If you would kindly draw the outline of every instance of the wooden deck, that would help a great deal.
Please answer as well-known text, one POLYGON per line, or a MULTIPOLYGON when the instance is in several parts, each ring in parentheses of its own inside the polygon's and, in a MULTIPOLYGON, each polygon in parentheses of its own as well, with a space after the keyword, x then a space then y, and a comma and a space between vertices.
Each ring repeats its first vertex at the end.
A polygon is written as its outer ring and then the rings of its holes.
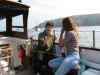
POLYGON ((16 75, 35 75, 35 74, 31 67, 27 67, 29 68, 26 70, 21 71, 17 72, 16 71, 16 75))
POLYGON ((17 75, 36 75, 29 70, 25 70, 17 73, 15 74, 17 75))

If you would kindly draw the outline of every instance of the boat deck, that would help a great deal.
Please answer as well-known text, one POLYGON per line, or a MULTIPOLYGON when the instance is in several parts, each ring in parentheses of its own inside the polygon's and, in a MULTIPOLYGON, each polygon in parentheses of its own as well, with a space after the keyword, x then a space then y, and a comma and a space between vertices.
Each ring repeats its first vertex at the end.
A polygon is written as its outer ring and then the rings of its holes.
POLYGON ((16 72, 16 75, 35 75, 32 69, 30 68, 26 69, 28 70, 24 70, 22 71, 16 72))
POLYGON ((34 74, 29 70, 26 70, 16 73, 16 75, 36 75, 34 74))

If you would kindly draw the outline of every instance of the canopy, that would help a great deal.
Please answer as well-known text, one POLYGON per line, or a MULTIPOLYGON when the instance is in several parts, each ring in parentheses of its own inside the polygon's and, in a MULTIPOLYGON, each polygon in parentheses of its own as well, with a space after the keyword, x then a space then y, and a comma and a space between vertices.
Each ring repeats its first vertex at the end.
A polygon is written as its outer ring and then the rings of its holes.
MULTIPOLYGON (((33 26, 35 26, 47 20, 51 20, 65 17, 70 16, 76 15, 80 15, 95 14, 100 13, 100 7, 99 0, 30 0, 29 4, 30 2, 31 6, 29 14, 29 22, 30 28, 33 26)), ((28 2, 29 0, 27 1, 28 2)))
POLYGON ((15 16, 19 15, 28 11, 29 7, 28 5, 23 4, 19 2, 9 1, 3 1, 1 0, 0 3, 0 19, 5 18, 7 16, 15 16))
MULTIPOLYGON (((0 3, 0 20, 4 19, 5 18, 6 18, 4 22, 2 20, 0 24, 1 24, 1 30, 0 35, 12 36, 24 38, 27 38, 27 21, 29 8, 30 6, 24 4, 19 2, 9 1, 5 0, 7 1, 3 0, 5 1, 1 0, 0 3), (17 15, 22 15, 22 20, 21 21, 22 23, 23 21, 22 26, 17 26, 17 24, 14 25, 13 23, 13 19, 12 18, 16 16, 19 16, 17 15), (14 29, 22 29, 23 31, 22 32, 17 30, 17 31, 14 29), (5 28, 5 31, 2 32, 2 29, 5 28)), ((18 20, 15 21, 18 22, 18 20)))

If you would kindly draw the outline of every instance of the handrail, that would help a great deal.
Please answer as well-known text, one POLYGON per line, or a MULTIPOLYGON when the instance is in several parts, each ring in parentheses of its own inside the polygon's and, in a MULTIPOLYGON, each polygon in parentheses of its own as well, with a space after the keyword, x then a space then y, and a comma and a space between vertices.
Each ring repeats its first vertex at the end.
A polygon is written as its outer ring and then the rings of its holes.
POLYGON ((79 32, 89 32, 93 31, 100 32, 100 30, 79 30, 79 32))
MULTIPOLYGON (((80 51, 82 49, 88 49, 93 50, 100 51, 100 48, 89 47, 79 46, 80 51)), ((55 41, 55 45, 58 45, 60 43, 56 42, 55 41)), ((38 40, 34 40, 32 41, 38 42, 38 40)))
POLYGON ((99 48, 95 48, 85 47, 80 46, 79 48, 81 52, 82 49, 94 50, 95 51, 100 51, 100 49, 99 48))
MULTIPOLYGON (((97 36, 96 32, 100 32, 100 30, 79 30, 80 35, 82 31, 83 32, 90 32, 92 36, 91 36, 91 40, 88 40, 89 42, 86 44, 90 44, 87 46, 90 46, 91 45, 94 49, 96 46, 96 42, 98 43, 100 41, 97 42, 96 37, 97 36), (89 43, 90 42, 91 42, 91 44, 89 43)), ((55 34, 56 33, 60 31, 55 30, 55 34)), ((79 45, 82 45, 82 42, 80 41, 81 44, 79 45)), ((87 37, 90 37, 90 36, 87 35, 87 37)), ((59 38, 59 34, 57 34, 58 36, 59 38)), ((39 33, 40 32, 39 30, 38 34, 39 33)), ((34 37, 37 37, 35 39, 38 37, 36 36, 34 37)), ((84 34, 84 36, 85 36, 85 35, 84 34)), ((81 38, 80 39, 81 41, 81 38)), ((83 45, 84 45, 84 44, 83 43, 83 45)), ((35 36, 36 34, 37 35, 36 33, 35 36)))
POLYGON ((93 39, 93 45, 92 45, 94 49, 96 47, 95 43, 96 45, 96 38, 95 40, 96 35, 95 34, 96 32, 100 32, 100 30, 88 30, 86 31, 78 31, 81 32, 92 32, 93 36, 92 35, 93 39))

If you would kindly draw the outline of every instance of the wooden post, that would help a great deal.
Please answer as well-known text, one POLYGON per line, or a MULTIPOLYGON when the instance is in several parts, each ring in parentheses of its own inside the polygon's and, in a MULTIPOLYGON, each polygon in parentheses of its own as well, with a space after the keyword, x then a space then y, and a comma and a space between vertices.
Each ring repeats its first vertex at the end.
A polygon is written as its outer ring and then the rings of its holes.
POLYGON ((7 35, 13 35, 11 34, 12 30, 12 17, 7 16, 6 19, 6 31, 7 35))
POLYGON ((27 33, 27 25, 28 15, 28 11, 24 13, 23 16, 23 20, 24 32, 25 36, 24 34, 25 38, 28 38, 27 33))

